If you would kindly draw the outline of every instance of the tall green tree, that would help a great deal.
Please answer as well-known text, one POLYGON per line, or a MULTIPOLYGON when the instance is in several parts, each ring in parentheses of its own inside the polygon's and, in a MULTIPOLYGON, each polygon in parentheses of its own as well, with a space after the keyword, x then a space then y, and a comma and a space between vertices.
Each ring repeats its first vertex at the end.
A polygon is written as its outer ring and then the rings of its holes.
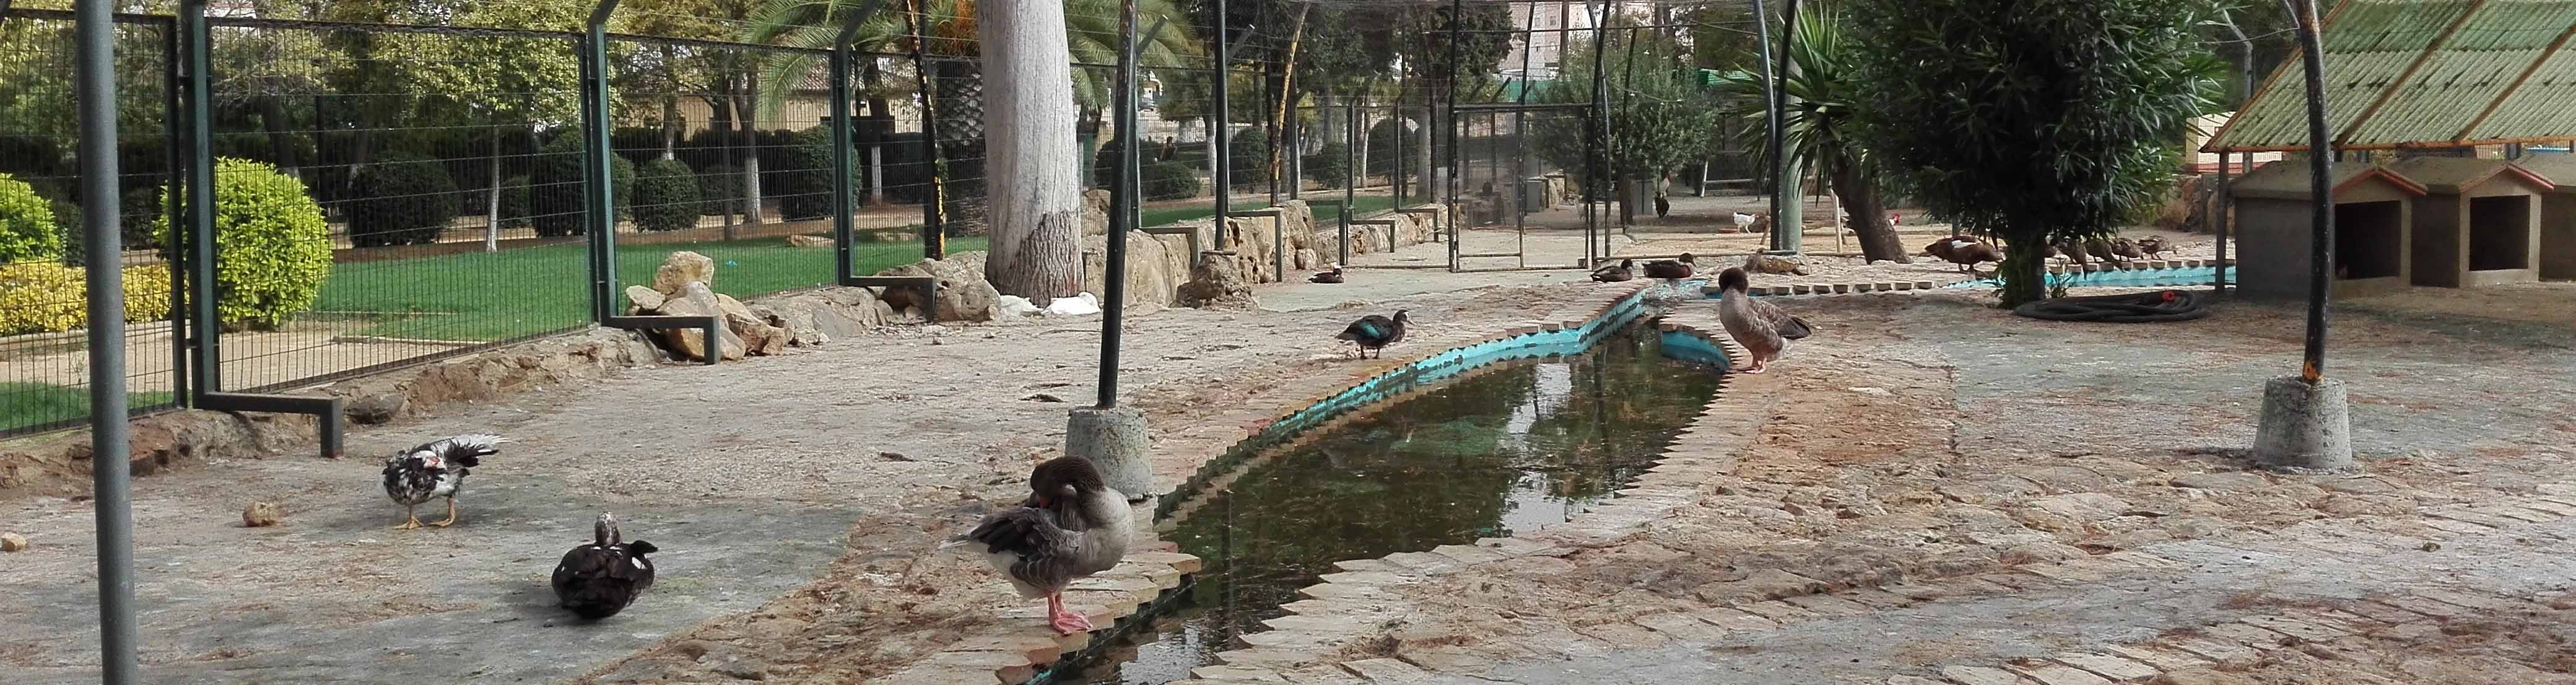
MULTIPOLYGON (((1680 47, 1643 31, 1610 32, 1600 53, 1609 94, 1605 129, 1588 127, 1582 118, 1573 116, 1536 117, 1531 121, 1532 149, 1542 158, 1569 169, 1583 169, 1591 160, 1588 177, 1606 181, 1585 189, 1586 194, 1606 197, 1607 179, 1656 179, 1705 155, 1716 133, 1719 115, 1711 92, 1698 86, 1693 76, 1672 67, 1672 59, 1680 47), (1599 151, 1602 157, 1587 161, 1587 150, 1599 151), (1588 149, 1585 136, 1594 136, 1588 149)), ((1593 102, 1595 81, 1591 68, 1564 68, 1559 77, 1533 92, 1532 102, 1550 104, 1580 104, 1593 102)), ((1589 42, 1577 42, 1564 52, 1565 65, 1589 65, 1596 51, 1589 42)))
POLYGON ((1904 176, 1928 209, 1965 229, 2005 241, 2002 301, 2012 307, 2045 297, 2044 247, 2053 240, 2107 237, 2139 211, 2162 202, 2194 118, 2213 109, 2219 73, 2195 31, 2213 8, 2204 2, 2164 0, 1851 0, 1852 32, 1869 38, 1856 50, 1859 79, 1872 95, 1870 106, 1860 110, 1862 142, 1904 176))
MULTIPOLYGON (((427 113, 444 109, 461 113, 459 118, 489 126, 492 134, 487 162, 485 250, 496 250, 502 223, 503 138, 516 132, 576 125, 579 119, 579 64, 569 41, 501 39, 485 36, 432 34, 406 36, 405 52, 439 58, 403 61, 404 78, 427 97, 421 105, 427 113)), ((497 26, 568 31, 579 29, 588 12, 576 4, 500 2, 463 5, 454 15, 454 24, 473 26, 497 26)))
MULTIPOLYGON (((1876 160, 1859 140, 1858 107, 1870 103, 1870 91, 1856 80, 1854 44, 1846 40, 1839 20, 1829 9, 1810 4, 1802 9, 1786 52, 1794 67, 1783 87, 1791 102, 1783 122, 1784 150, 1803 166, 1825 175, 1849 215, 1866 259, 1911 263, 1911 257, 1887 219, 1876 160)), ((1762 169, 1776 168, 1761 141, 1767 137, 1768 102, 1764 80, 1757 68, 1726 71, 1715 80, 1725 116, 1747 123, 1739 128, 1747 147, 1762 151, 1762 169)))

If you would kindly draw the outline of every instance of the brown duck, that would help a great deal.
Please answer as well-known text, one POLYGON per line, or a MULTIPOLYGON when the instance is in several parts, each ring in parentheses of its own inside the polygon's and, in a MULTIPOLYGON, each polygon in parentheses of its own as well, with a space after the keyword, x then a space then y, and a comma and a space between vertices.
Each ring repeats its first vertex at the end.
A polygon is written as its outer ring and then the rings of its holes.
POLYGON ((1803 339, 1813 334, 1813 328, 1801 319, 1770 303, 1754 299, 1748 295, 1749 278, 1740 268, 1728 268, 1719 277, 1722 299, 1719 312, 1722 325, 1729 335, 1749 353, 1751 363, 1741 371, 1755 374, 1762 373, 1769 362, 1782 356, 1791 341, 1803 339))

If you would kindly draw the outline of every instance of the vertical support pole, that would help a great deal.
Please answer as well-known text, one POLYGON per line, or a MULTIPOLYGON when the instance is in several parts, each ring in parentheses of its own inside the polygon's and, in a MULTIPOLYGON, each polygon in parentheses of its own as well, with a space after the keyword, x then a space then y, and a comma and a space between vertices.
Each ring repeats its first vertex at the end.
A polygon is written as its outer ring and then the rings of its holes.
MULTIPOLYGON (((1529 171, 1526 155, 1526 112, 1521 108, 1526 106, 1531 84, 1531 53, 1534 52, 1538 6, 1530 5, 1524 27, 1519 89, 1515 96, 1516 107, 1513 112, 1513 162, 1511 172, 1506 178, 1513 188, 1513 211, 1516 239, 1517 265, 1526 269, 1526 209, 1528 202, 1527 191, 1529 171)), ((1562 40, 1558 49, 1562 53, 1562 40)))
POLYGON ((1285 150, 1287 170, 1285 179, 1288 183, 1287 198, 1292 199, 1301 199, 1303 182, 1302 171, 1302 138, 1299 127, 1301 117, 1297 116, 1297 108, 1293 105, 1286 109, 1289 113, 1283 131, 1285 142, 1285 150))
POLYGON ((128 411, 125 376, 125 325, 119 220, 116 84, 114 65, 115 28, 110 3, 93 1, 74 4, 80 165, 79 191, 83 208, 87 329, 91 436, 99 593, 102 681, 110 685, 132 685, 139 678, 138 631, 134 599, 133 525, 130 498, 128 411))
POLYGON ((2315 0, 2284 0, 2294 11, 2305 74, 2309 136, 2309 161, 2313 190, 2311 256, 2307 314, 2301 378, 2313 387, 2323 382, 2324 354, 2334 241, 2331 168, 2325 154, 2330 148, 2318 19, 2315 0))
POLYGON ((1400 209, 1406 206, 1404 201, 1407 187, 1405 171, 1409 158, 1406 152, 1405 139, 1406 122, 1403 110, 1403 80, 1399 74, 1389 120, 1393 135, 1393 152, 1389 177, 1393 201, 1392 206, 1400 209))
POLYGON ((616 314, 615 298, 619 297, 615 286, 614 233, 616 224, 610 125, 605 25, 619 0, 599 0, 585 25, 585 31, 579 47, 581 112, 584 128, 584 169, 585 209, 588 238, 591 307, 594 321, 604 325, 616 314))
MULTIPOLYGON (((1141 181, 1136 82, 1138 53, 1135 0, 1125 0, 1120 23, 1119 59, 1112 90, 1114 138, 1118 157, 1116 181, 1112 191, 1108 231, 1105 242, 1104 307, 1097 407, 1104 409, 1116 407, 1127 265, 1126 242, 1137 221, 1141 181)), ((1163 24, 1158 20, 1153 32, 1158 33, 1163 24)))
POLYGON ((1457 207, 1463 156, 1458 149, 1461 141, 1457 116, 1458 74, 1461 70, 1459 51, 1463 36, 1463 0, 1451 0, 1446 65, 1442 81, 1447 85, 1442 96, 1445 109, 1441 118, 1447 154, 1443 174, 1448 197, 1437 215, 1449 235, 1447 252, 1450 271, 1456 272, 1461 266, 1459 218, 1453 209, 1457 207))
POLYGON ((185 326, 189 351, 189 407, 202 406, 204 395, 221 391, 220 321, 217 315, 218 295, 215 280, 217 255, 213 214, 214 190, 211 108, 211 33, 205 16, 206 0, 182 0, 177 24, 182 50, 185 127, 188 143, 179 210, 173 220, 184 228, 184 235, 175 238, 185 244, 187 320, 185 326))
POLYGON ((2220 166, 2216 190, 2213 194, 2210 220, 2212 230, 2216 238, 2216 255, 2213 284, 2216 292, 2223 295, 2227 289, 2225 264, 2229 234, 2230 195, 2232 182, 2231 175, 2231 163, 2235 153, 2221 152, 2219 156, 2220 166))
MULTIPOLYGON (((1765 147, 1767 172, 1775 184, 1779 179, 1784 115, 1779 82, 1777 78, 1769 21, 1763 0, 1751 0, 1751 12, 1754 22, 1766 108, 1766 138, 1765 147)), ((1775 189, 1767 199, 1769 215, 1773 220, 1771 229, 1776 235, 1781 229, 1782 206, 1780 193, 1775 189)), ((1771 248, 1778 249, 1777 238, 1773 236, 1771 248)))
POLYGON ((1349 263, 1352 223, 1357 208, 1355 202, 1357 181, 1365 175, 1359 173, 1358 165, 1365 163, 1360 150, 1367 136, 1365 131, 1360 130, 1362 119, 1360 115, 1359 101, 1365 97, 1364 93, 1354 96, 1346 103, 1346 137, 1345 152, 1346 156, 1343 203, 1338 212, 1339 235, 1336 267, 1347 267, 1349 263))
MULTIPOLYGON (((1606 51, 1606 38, 1613 3, 1604 2, 1593 27, 1594 48, 1591 57, 1592 95, 1591 99, 1593 118, 1586 130, 1589 149, 1586 155, 1585 189, 1587 240, 1597 236, 1599 243, 1591 253, 1605 261, 1613 251, 1607 228, 1607 201, 1610 189, 1603 182, 1615 177, 1613 151, 1608 135, 1610 123, 1604 58, 1606 51)), ((1587 263, 1587 268, 1597 265, 1587 263)))
POLYGON ((1213 249, 1220 251, 1227 249, 1227 233, 1232 185, 1231 175, 1229 91, 1231 54, 1228 36, 1230 25, 1226 0, 1214 0, 1215 22, 1215 59, 1212 68, 1212 105, 1210 134, 1213 145, 1212 167, 1216 189, 1214 204, 1213 249))
POLYGON ((1792 56, 1799 11, 1799 0, 1786 0, 1782 26, 1782 39, 1777 49, 1783 57, 1777 64, 1779 84, 1772 89, 1772 109, 1775 120, 1779 122, 1770 145, 1775 176, 1774 190, 1779 208, 1773 216, 1771 236, 1774 250, 1786 253, 1796 253, 1802 250, 1803 230, 1804 181, 1795 152, 1786 148, 1786 111, 1790 97, 1785 83, 1799 68, 1792 56))
MULTIPOLYGON (((191 120, 183 100, 186 67, 179 19, 174 16, 161 24, 163 35, 165 118, 165 187, 176 190, 185 189, 191 149, 188 142, 195 136, 189 129, 191 120)), ((173 295, 165 317, 172 329, 173 401, 182 405, 189 404, 194 391, 190 360, 192 346, 187 343, 193 330, 189 325, 189 310, 187 245, 184 240, 172 239, 163 247, 173 295)), ((163 200, 163 214, 184 231, 185 204, 181 192, 169 192, 163 200)))
POLYGON ((852 44, 859 25, 876 9, 879 0, 866 0, 845 20, 834 42, 829 71, 834 174, 832 186, 833 198, 833 233, 835 257, 834 278, 836 283, 845 283, 854 277, 854 185, 852 178, 855 164, 853 131, 855 111, 850 89, 852 75, 852 44))
POLYGON ((923 239, 925 259, 945 259, 946 166, 942 154, 935 112, 933 83, 925 55, 926 33, 926 12, 921 0, 909 0, 907 4, 911 37, 910 59, 914 68, 921 109, 924 149, 924 162, 927 166, 929 190, 924 208, 923 239))

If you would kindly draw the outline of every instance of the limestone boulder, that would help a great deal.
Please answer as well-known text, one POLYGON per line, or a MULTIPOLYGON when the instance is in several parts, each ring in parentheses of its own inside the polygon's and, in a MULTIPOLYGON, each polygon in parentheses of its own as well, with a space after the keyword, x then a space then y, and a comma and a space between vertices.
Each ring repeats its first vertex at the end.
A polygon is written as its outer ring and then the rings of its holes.
POLYGON ((1215 309, 1252 309, 1258 306, 1250 281, 1243 272, 1239 256, 1230 252, 1210 251, 1203 254, 1197 266, 1193 268, 1191 281, 1180 286, 1175 302, 1178 306, 1215 309))
MULTIPOLYGON (((662 315, 681 316, 711 316, 725 319, 729 318, 718 295, 707 288, 704 283, 690 282, 682 286, 675 296, 667 300, 659 311, 662 315)), ((702 331, 692 328, 682 329, 666 329, 655 332, 661 337, 663 345, 684 359, 702 361, 709 358, 709 351, 705 349, 702 331)), ((718 327, 720 349, 715 351, 722 360, 741 359, 748 351, 745 342, 729 324, 718 327)))
POLYGON ((788 345, 788 337, 785 331, 772 324, 777 317, 772 313, 764 313, 762 309, 749 306, 727 295, 717 293, 716 298, 730 328, 734 334, 742 339, 749 354, 767 355, 781 352, 788 345))
POLYGON ((637 285, 626 287, 625 293, 631 305, 630 310, 638 313, 647 312, 655 312, 660 309, 667 298, 665 293, 646 286, 637 285))
MULTIPOLYGON (((990 321, 996 316, 1000 294, 985 278, 983 272, 984 254, 979 251, 952 254, 948 260, 927 260, 878 272, 878 276, 917 277, 927 276, 938 280, 937 317, 939 321, 990 321)), ((877 296, 897 311, 919 308, 918 295, 905 289, 889 288, 877 296)))
POLYGON ((281 522, 282 516, 277 506, 271 503, 262 501, 254 501, 247 506, 242 515, 244 527, 265 527, 274 526, 281 522))
POLYGON ((790 235, 785 238, 786 244, 793 247, 816 248, 829 248, 835 246, 835 241, 829 237, 810 235, 790 235))
POLYGON ((1108 215, 1111 193, 1106 189, 1094 189, 1085 192, 1083 196, 1083 206, 1081 216, 1083 234, 1087 236, 1107 235, 1109 223, 1108 215))
POLYGON ((653 290, 666 295, 680 294, 685 284, 693 282, 711 286, 715 277, 715 265, 711 258, 692 251, 677 251, 669 254, 662 265, 657 268, 653 283, 653 290))
MULTIPOLYGON (((1124 283, 1124 300, 1131 309, 1149 305, 1157 307, 1170 305, 1188 274, 1186 270, 1172 268, 1174 261, 1168 258, 1166 244, 1150 235, 1130 232, 1127 237, 1126 277, 1124 283)), ((1106 235, 1086 237, 1084 251, 1084 290, 1090 292, 1106 294, 1106 235)))

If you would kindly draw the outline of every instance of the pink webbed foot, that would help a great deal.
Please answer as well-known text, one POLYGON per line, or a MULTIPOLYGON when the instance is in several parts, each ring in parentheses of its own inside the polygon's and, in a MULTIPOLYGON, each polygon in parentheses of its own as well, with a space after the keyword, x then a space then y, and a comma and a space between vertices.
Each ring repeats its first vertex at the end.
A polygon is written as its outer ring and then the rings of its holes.
POLYGON ((1758 374, 1762 373, 1766 370, 1767 366, 1765 362, 1757 360, 1757 361, 1744 369, 1743 372, 1750 374, 1758 374))
POLYGON ((1070 635, 1089 632, 1094 629, 1093 624, 1082 614, 1068 611, 1062 603, 1061 595, 1051 595, 1048 599, 1049 624, 1059 635, 1070 635))

